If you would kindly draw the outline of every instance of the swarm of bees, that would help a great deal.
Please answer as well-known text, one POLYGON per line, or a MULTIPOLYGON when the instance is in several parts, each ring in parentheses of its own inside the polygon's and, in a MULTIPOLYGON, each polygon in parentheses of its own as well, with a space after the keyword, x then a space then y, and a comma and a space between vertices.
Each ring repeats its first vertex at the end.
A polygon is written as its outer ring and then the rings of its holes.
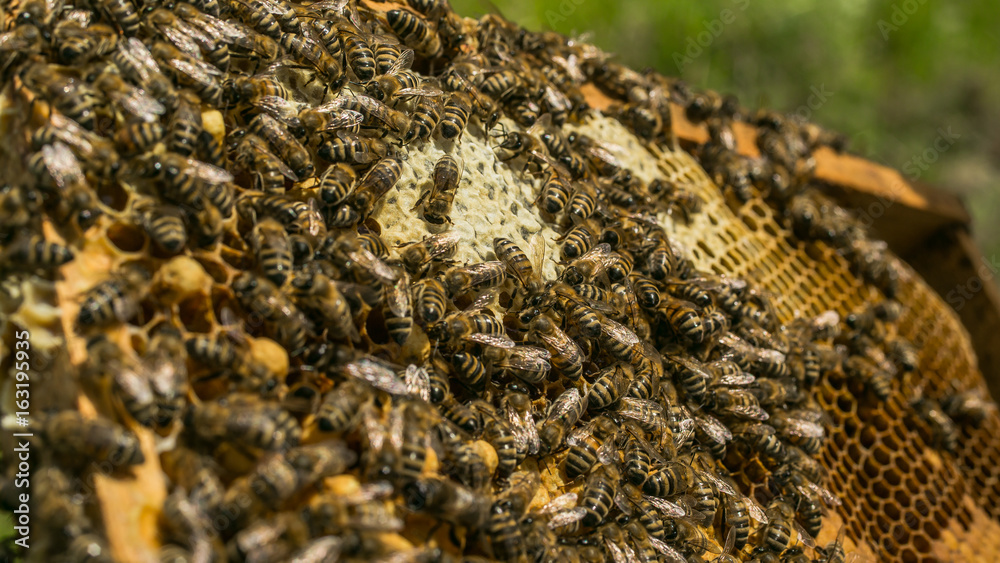
MULTIPOLYGON (((916 349, 895 331, 901 305, 891 298, 900 274, 858 223, 809 186, 812 150, 822 145, 844 150, 839 136, 771 113, 751 116, 734 101, 658 75, 631 71, 592 46, 552 33, 529 33, 495 15, 463 20, 442 0, 373 5, 347 0, 300 3, 285 0, 99 1, 83 3, 25 0, 0 36, 0 56, 25 154, 8 155, 11 182, 0 188, 2 274, 56 278, 91 232, 113 220, 134 225, 149 242, 146 255, 122 263, 82 295, 71 331, 87 345, 75 380, 100 414, 94 419, 69 408, 38 413, 33 426, 46 459, 34 471, 38 518, 46 523, 45 558, 73 561, 112 561, 101 524, 76 496, 80 476, 107 462, 121 475, 148 461, 136 435, 152 433, 169 489, 159 522, 160 561, 711 561, 844 562, 843 538, 817 545, 824 511, 839 504, 817 459, 830 423, 810 391, 828 377, 847 379, 859 395, 878 403, 917 365, 916 349), (681 104, 692 121, 708 123, 711 139, 696 155, 735 206, 761 196, 783 212, 797 238, 827 241, 890 299, 842 319, 834 311, 782 325, 769 293, 747 281, 698 270, 657 216, 687 222, 702 209, 701 196, 666 178, 643 182, 600 140, 566 127, 595 115, 582 92, 588 83, 616 101, 606 110, 645 142, 674 149, 670 103, 681 104), (461 237, 449 227, 465 167, 458 147, 466 134, 494 140, 495 166, 508 166, 537 186, 533 204, 540 218, 560 234, 558 276, 545 278, 541 237, 496 237, 489 261, 456 263, 461 237), (375 218, 407 168, 410 153, 429 143, 446 147, 412 212, 437 233, 390 247, 375 218), (214 281, 207 313, 162 300, 151 287, 171 259, 217 250, 235 273, 214 281), (739 118, 759 125, 760 160, 739 155, 730 126, 739 118), (146 335, 130 347, 112 336, 125 325, 141 326, 146 335), (260 352, 260 343, 276 343, 287 364, 260 352), (203 313, 218 327, 193 329, 190 317, 203 313), (43 221, 61 235, 61 243, 45 237, 43 221)), ((911 406, 943 450, 954 450, 959 424, 980 424, 992 403, 965 393, 938 402, 920 395, 911 406)))

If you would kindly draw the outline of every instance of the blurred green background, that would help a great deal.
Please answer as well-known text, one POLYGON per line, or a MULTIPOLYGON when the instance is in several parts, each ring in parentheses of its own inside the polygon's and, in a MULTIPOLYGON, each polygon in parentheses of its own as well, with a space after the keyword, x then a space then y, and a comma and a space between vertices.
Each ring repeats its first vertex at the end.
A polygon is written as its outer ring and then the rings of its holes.
POLYGON ((787 112, 801 111, 821 125, 849 134, 852 151, 904 171, 907 176, 962 195, 973 214, 976 236, 986 256, 1000 252, 1000 223, 991 219, 1000 208, 1000 83, 1000 13, 995 0, 956 2, 844 0, 838 2, 735 0, 689 2, 654 0, 496 0, 496 6, 485 0, 452 0, 453 7, 465 16, 498 10, 508 18, 534 30, 551 29, 571 36, 587 32, 591 41, 638 70, 650 67, 670 76, 681 76, 692 85, 736 94, 747 108, 769 107, 787 112), (932 151, 937 135, 948 131, 959 138, 943 152, 932 151), (825 102, 808 105, 813 92, 825 92, 825 102), (916 162, 927 150, 934 163, 916 162))

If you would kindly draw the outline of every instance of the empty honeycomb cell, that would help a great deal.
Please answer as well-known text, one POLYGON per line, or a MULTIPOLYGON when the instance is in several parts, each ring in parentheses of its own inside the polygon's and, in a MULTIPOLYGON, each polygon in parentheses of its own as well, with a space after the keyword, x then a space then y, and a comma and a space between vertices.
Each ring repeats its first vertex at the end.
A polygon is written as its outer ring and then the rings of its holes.
POLYGON ((204 269, 215 282, 221 284, 226 284, 229 279, 229 274, 225 265, 211 257, 203 256, 197 256, 195 259, 199 262, 204 269))
POLYGON ((896 542, 901 545, 905 545, 909 543, 911 538, 911 530, 909 526, 906 526, 900 523, 896 523, 892 528, 891 533, 896 542))
POLYGON ((695 250, 699 249, 704 252, 707 257, 715 259, 715 254, 713 249, 703 241, 699 241, 695 250))
POLYGON ((889 499, 891 496, 891 491, 887 483, 881 480, 875 480, 872 485, 872 492, 878 497, 885 499, 889 499))
POLYGON ((901 445, 905 443, 905 441, 900 442, 894 434, 887 433, 881 435, 881 443, 892 452, 897 452, 901 449, 901 445))
POLYGON ((757 218, 750 214, 746 214, 741 217, 743 221, 751 230, 756 231, 758 230, 757 218))
POLYGON ((883 477, 887 484, 892 487, 897 487, 901 485, 902 477, 902 473, 897 467, 887 466, 883 473, 883 477))
POLYGON ((917 554, 914 550, 909 547, 905 547, 900 553, 901 560, 905 563, 915 563, 920 560, 917 554))
POLYGON ((908 459, 905 454, 901 456, 897 456, 895 461, 896 469, 904 475, 909 474, 912 466, 910 461, 908 459))
POLYGON ((881 473, 881 466, 873 458, 869 457, 865 457, 863 464, 863 469, 866 475, 873 480, 878 478, 881 473))
POLYGON ((897 489, 893 494, 893 498, 896 502, 901 508, 906 508, 910 506, 911 500, 911 496, 909 492, 901 489, 897 489))
MULTIPOLYGON (((902 514, 898 507, 892 502, 888 502, 883 504, 883 511, 890 520, 899 520, 902 514)), ((888 496, 884 497, 888 499, 888 496)))
POLYGON ((891 452, 887 447, 881 444, 878 444, 873 447, 871 452, 876 462, 884 466, 890 465, 891 460, 891 452))
MULTIPOLYGON (((845 394, 840 394, 837 399, 837 406, 843 413, 852 413, 854 410, 855 402, 852 397, 845 394)), ((856 425, 849 429, 845 427, 845 430, 849 436, 854 436, 858 430, 856 425)))
POLYGON ((928 553, 931 547, 930 543, 930 539, 923 533, 915 533, 912 538, 911 545, 920 553, 928 553))
POLYGON ((144 231, 137 226, 129 224, 116 222, 108 227, 106 232, 108 239, 115 247, 124 252, 133 253, 141 251, 144 247, 146 243, 146 237, 144 231))
POLYGON ((859 435, 860 443, 866 448, 872 449, 878 440, 878 431, 874 428, 869 426, 862 429, 859 435))
POLYGON ((932 516, 937 525, 943 528, 947 528, 951 515, 951 513, 954 509, 949 502, 941 505, 941 510, 937 510, 933 511, 932 516))
POLYGON ((936 519, 932 518, 924 520, 922 524, 922 529, 932 540, 936 541, 940 538, 941 534, 941 530, 936 519))
POLYGON ((98 198, 103 204, 116 211, 124 211, 128 206, 130 196, 127 190, 118 182, 100 182, 97 188, 97 192, 98 198))
POLYGON ((197 296, 181 302, 178 307, 180 321, 187 330, 196 333, 211 333, 216 323, 216 318, 212 308, 212 303, 203 296, 197 296))
POLYGON ((896 541, 891 535, 883 535, 880 542, 880 546, 891 556, 893 557, 897 556, 900 550, 900 546, 896 541))

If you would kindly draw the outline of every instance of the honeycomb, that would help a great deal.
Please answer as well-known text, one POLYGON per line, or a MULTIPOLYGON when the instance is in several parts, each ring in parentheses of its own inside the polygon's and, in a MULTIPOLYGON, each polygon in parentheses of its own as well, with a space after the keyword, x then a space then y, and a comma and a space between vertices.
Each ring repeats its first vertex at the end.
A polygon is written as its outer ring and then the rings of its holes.
MULTIPOLYGON (((72 249, 72 260, 43 275, 18 263, 17 233, 3 229, 0 367, 9 372, 14 332, 23 328, 31 333, 33 385, 42 390, 31 405, 44 439, 33 444, 41 459, 32 472, 70 500, 67 511, 79 515, 86 533, 43 530, 23 558, 114 561, 289 560, 293 551, 310 561, 349 559, 457 560, 458 555, 520 561, 525 553, 503 553, 494 529, 476 530, 412 504, 413 482, 385 490, 366 468, 398 438, 411 398, 398 390, 379 394, 377 411, 363 411, 364 429, 333 439, 318 426, 315 408, 298 405, 335 397, 364 360, 320 370, 280 341, 287 337, 274 323, 241 305, 240 278, 256 266, 249 242, 256 219, 234 212, 218 241, 173 253, 157 247, 138 219, 152 194, 141 181, 123 174, 113 181, 95 181, 100 217, 84 229, 56 217, 49 200, 45 214, 26 220, 45 240, 72 249), (255 476, 287 466, 285 455, 332 451, 331 473, 270 505, 258 489, 236 499, 238 510, 216 507, 212 542, 194 528, 181 540, 165 505, 186 501, 179 451, 202 444, 196 434, 212 429, 192 421, 212 405, 227 405, 230 382, 215 376, 195 377, 207 368, 191 357, 182 416, 162 425, 143 423, 113 395, 90 387, 88 371, 121 368, 147 359, 164 327, 179 329, 186 338, 232 339, 268 381, 260 396, 279 404, 267 416, 290 426, 267 436, 302 435, 279 453, 249 452, 225 440, 211 444, 209 460, 225 478, 226 493, 245 491, 255 476), (94 334, 77 326, 86 294, 132 263, 149 269, 148 290, 132 312, 96 332, 124 355, 117 368, 95 362, 94 334), (136 464, 106 469, 98 455, 83 469, 59 451, 80 451, 60 441, 49 422, 76 409, 84 421, 110 421, 134 441, 136 464), (299 528, 299 506, 324 507, 366 493, 376 502, 345 508, 371 514, 340 515, 335 534, 322 536, 299 528), (60 489, 56 466, 76 480, 60 489)), ((892 379, 887 396, 879 400, 837 366, 808 391, 828 419, 818 458, 827 475, 818 483, 836 497, 814 542, 800 534, 789 549, 762 551, 772 527, 755 522, 746 547, 724 554, 747 561, 794 557, 797 548, 820 561, 836 560, 826 549, 835 542, 862 559, 893 561, 987 561, 998 554, 997 409, 986 399, 982 421, 955 420, 961 433, 953 452, 941 447, 937 429, 915 413, 913 399, 923 396, 944 403, 961 393, 988 397, 968 336, 954 312, 904 263, 884 252, 900 279, 891 296, 902 306, 899 320, 884 323, 890 335, 911 342, 917 351, 916 369, 892 379)), ((842 245, 797 237, 784 200, 758 185, 747 198, 713 175, 720 167, 711 146, 678 149, 669 129, 640 137, 628 111, 602 103, 574 109, 562 133, 599 140, 619 168, 630 171, 641 187, 661 181, 698 196, 701 210, 685 214, 655 206, 655 223, 700 274, 744 281, 768 303, 782 328, 836 312, 841 320, 886 300, 885 287, 862 275, 842 245)), ((360 234, 376 234, 390 246, 384 265, 397 272, 409 244, 449 232, 461 242, 439 272, 496 259, 493 237, 506 236, 525 249, 537 241, 544 256, 537 273, 546 281, 565 275, 566 224, 537 210, 547 178, 522 157, 501 161, 497 150, 515 134, 539 135, 520 115, 535 109, 507 105, 497 126, 489 130, 474 116, 459 143, 435 138, 391 149, 401 159, 399 178, 356 229, 330 225, 331 241, 360 234), (445 154, 458 157, 463 170, 447 225, 431 224, 416 213, 418 198, 433 187, 434 167, 445 154)), ((434 337, 431 324, 417 323, 402 343, 391 342, 385 306, 367 304, 361 291, 349 306, 360 337, 347 347, 366 358, 390 356, 402 372, 407 365, 443 370, 431 359, 455 344, 434 337)), ((529 34, 491 15, 477 21, 430 11, 440 27, 459 26, 468 34, 448 52, 455 62, 471 55, 482 30, 502 30, 518 46, 492 47, 501 63, 536 42, 594 62, 607 60, 598 50, 551 34, 529 34)), ((543 485, 524 509, 539 516, 564 494, 584 496, 590 484, 567 476, 564 449, 551 456, 527 456, 514 475, 537 474, 543 485)), ((564 534, 558 548, 583 560, 626 561, 646 556, 640 545, 614 541, 615 517, 564 534)), ((11 72, 0 101, 0 129, 14 140, 51 119, 53 109, 11 72)), ((721 475, 730 471, 739 491, 766 508, 778 503, 764 452, 742 459, 731 443, 728 455, 714 461, 721 475)), ((612 354, 581 337, 588 356, 583 386, 552 374, 531 393, 541 429, 550 422, 543 408, 575 384, 583 393, 612 354)), ((696 527, 707 539, 657 548, 665 560, 723 560, 722 526, 709 520, 696 527)), ((536 330, 519 325, 517 285, 512 278, 483 310, 505 310, 502 323, 520 347, 536 330)), ((9 185, 34 186, 38 181, 19 145, 4 144, 2 155, 9 185)), ((428 447, 416 481, 422 485, 446 474, 461 480, 451 452, 428 447)), ((204 103, 201 112, 205 130, 218 140, 233 135, 232 109, 204 103)), ((497 477, 471 506, 453 505, 475 516, 502 506, 509 480, 497 477)), ((281 70, 282 83, 314 101, 328 95, 303 70, 281 70)), ((476 435, 460 440, 493 474, 498 465, 498 444, 476 435)), ((384 13, 401 5, 363 2, 357 17, 388 35, 384 13)), ((618 92, 600 65, 586 72, 609 96, 637 104, 634 90, 618 92)), ((696 117, 707 92, 691 97, 679 85, 670 98, 696 117)), ((8 374, 0 392, 9 429, 16 381, 8 374)), ((9 23, 0 45, 13 40, 35 23, 9 23)), ((345 264, 332 276, 351 287, 357 265, 345 264)), ((237 199, 255 194, 246 177, 233 178, 237 199)), ((491 393, 518 382, 498 368, 491 393)), ((433 72, 420 52, 427 44, 403 40, 419 52, 413 68, 433 72)), ((453 374, 455 396, 477 397, 453 374)), ((61 498, 51 493, 33 506, 37 514, 61 498)), ((635 217, 602 200, 602 214, 635 217)), ((398 375, 381 368, 382 385, 399 385, 398 375)), ((412 115, 419 102, 400 99, 395 107, 412 115)), ((456 316, 473 299, 452 294, 456 316)), ((647 87, 661 78, 622 74, 647 87)), ((337 338, 310 333, 313 343, 328 344, 337 338)), ((682 396, 696 413, 703 407, 683 390, 682 396)), ((314 180, 306 179, 288 190, 309 190, 314 180)), ((553 159, 534 149, 543 170, 553 159)), ((617 496, 610 510, 626 512, 617 496)), ((722 484, 711 494, 723 503, 722 484)), ((660 345, 683 339, 656 337, 660 345)), ((359 95, 358 83, 343 91, 359 95)), ((668 495, 682 505, 692 500, 668 495)))

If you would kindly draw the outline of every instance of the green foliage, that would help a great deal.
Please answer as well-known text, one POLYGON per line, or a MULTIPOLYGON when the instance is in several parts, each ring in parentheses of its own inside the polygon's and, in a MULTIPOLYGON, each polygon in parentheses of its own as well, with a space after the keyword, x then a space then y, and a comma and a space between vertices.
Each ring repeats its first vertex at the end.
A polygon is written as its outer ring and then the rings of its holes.
MULTIPOLYGON (((805 109, 813 121, 850 135, 852 151, 899 168, 932 146, 940 128, 949 127, 962 137, 917 178, 965 194, 976 214, 980 203, 990 206, 982 213, 993 214, 994 185, 1000 178, 996 165, 1000 152, 1000 75, 997 71, 997 55, 1000 51, 1000 12, 991 0, 943 3, 926 0, 847 0, 842 2, 733 0, 693 2, 653 0, 507 0, 493 5, 484 0, 453 0, 453 7, 467 16, 498 10, 507 17, 531 29, 550 29, 570 35, 592 31, 591 41, 635 68, 651 67, 667 75, 684 77, 692 86, 736 93, 747 108, 769 107, 789 112, 805 109), (826 102, 810 109, 807 104, 814 87, 833 93, 826 102), (681 69, 675 62, 693 54, 681 69)), ((999 227, 983 241, 1000 252, 999 227)))

